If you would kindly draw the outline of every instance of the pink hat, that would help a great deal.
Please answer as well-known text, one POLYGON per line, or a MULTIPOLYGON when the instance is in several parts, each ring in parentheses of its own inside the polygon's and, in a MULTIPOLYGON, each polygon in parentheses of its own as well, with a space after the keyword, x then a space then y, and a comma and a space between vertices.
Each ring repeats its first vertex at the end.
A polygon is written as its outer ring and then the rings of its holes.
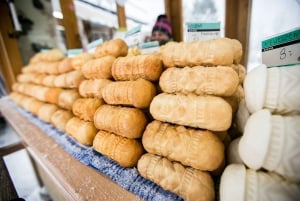
POLYGON ((152 34, 155 31, 160 31, 166 33, 171 39, 172 35, 172 28, 170 22, 167 17, 166 15, 162 15, 158 16, 157 20, 152 30, 152 34))

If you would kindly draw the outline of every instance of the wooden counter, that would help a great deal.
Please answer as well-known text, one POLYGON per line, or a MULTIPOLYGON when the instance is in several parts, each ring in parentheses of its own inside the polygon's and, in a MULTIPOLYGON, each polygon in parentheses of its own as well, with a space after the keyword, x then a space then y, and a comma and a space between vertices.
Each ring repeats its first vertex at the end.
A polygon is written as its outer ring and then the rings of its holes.
POLYGON ((21 138, 24 144, 37 166, 38 171, 43 182, 45 184, 54 200, 89 200, 93 201, 97 200, 101 201, 112 200, 116 201, 118 200, 129 201, 131 200, 138 201, 143 199, 122 188, 105 175, 81 163, 68 153, 50 137, 45 134, 37 127, 30 122, 6 101, 0 98, 0 111, 7 121, 18 134, 21 138))

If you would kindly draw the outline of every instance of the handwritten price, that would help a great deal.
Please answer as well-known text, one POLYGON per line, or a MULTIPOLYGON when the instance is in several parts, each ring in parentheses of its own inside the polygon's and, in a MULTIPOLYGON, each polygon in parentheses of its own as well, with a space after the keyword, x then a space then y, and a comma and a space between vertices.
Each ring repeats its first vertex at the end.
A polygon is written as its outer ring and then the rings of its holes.
POLYGON ((293 52, 290 50, 285 49, 287 48, 282 48, 280 51, 280 59, 282 60, 286 59, 289 55, 290 57, 293 56, 293 52))

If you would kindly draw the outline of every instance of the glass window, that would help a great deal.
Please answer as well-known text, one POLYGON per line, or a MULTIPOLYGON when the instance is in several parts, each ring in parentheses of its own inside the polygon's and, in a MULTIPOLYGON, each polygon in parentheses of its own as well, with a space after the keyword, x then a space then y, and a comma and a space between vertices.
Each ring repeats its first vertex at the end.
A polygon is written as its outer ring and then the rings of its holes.
POLYGON ((155 22, 158 15, 163 14, 165 13, 164 0, 150 0, 152 1, 146 0, 129 0, 125 1, 125 12, 127 19, 127 28, 130 29, 138 25, 142 24, 145 29, 146 30, 151 31, 152 28, 155 22))
POLYGON ((116 6, 115 1, 105 0, 99 1, 93 0, 85 1, 79 0, 75 0, 74 3, 76 11, 76 14, 77 18, 88 21, 98 24, 104 25, 109 27, 113 27, 117 28, 118 27, 118 23, 116 11, 116 6))
POLYGON ((248 61, 247 68, 248 72, 262 63, 261 56, 261 41, 274 35, 291 30, 297 27, 300 27, 300 0, 263 0, 265 1, 257 0, 252 0, 251 24, 250 25, 249 47, 248 61))

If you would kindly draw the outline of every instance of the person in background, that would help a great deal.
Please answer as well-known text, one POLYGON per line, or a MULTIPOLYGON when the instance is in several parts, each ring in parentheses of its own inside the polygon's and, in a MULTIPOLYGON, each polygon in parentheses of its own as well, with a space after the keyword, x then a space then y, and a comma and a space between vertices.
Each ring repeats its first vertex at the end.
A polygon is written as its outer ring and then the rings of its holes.
POLYGON ((150 38, 151 41, 158 41, 159 43, 159 45, 163 45, 172 40, 172 28, 168 17, 164 14, 158 16, 155 25, 153 26, 152 33, 152 34, 150 38))

